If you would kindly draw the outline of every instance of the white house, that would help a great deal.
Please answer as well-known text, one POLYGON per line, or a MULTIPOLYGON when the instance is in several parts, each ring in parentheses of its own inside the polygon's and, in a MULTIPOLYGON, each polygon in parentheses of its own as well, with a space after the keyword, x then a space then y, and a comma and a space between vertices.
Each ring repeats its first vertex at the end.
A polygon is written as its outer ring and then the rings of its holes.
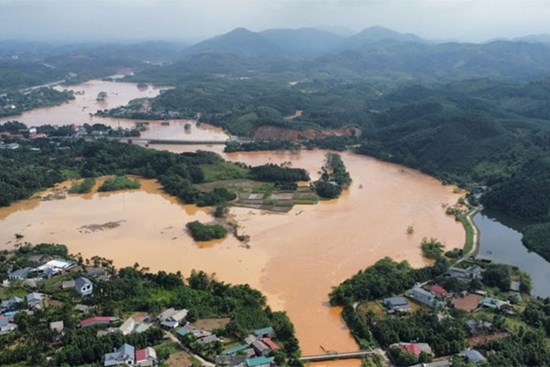
POLYGON ((89 279, 82 277, 80 277, 75 280, 75 291, 79 294, 83 296, 84 296, 92 294, 93 290, 93 284, 89 279))

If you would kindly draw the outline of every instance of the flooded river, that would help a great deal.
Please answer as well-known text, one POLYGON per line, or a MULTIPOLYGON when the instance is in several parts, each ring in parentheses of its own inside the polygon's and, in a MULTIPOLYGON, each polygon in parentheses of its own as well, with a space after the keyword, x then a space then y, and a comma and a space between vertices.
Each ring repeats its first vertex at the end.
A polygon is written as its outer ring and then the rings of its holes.
MULTIPOLYGON (((137 120, 92 116, 99 110, 108 109, 126 105, 131 100, 141 98, 152 98, 158 95, 164 89, 151 86, 144 88, 139 88, 133 83, 93 80, 85 83, 73 86, 55 86, 59 90, 67 89, 75 91, 75 99, 59 106, 37 109, 26 112, 21 115, 1 118, 0 123, 13 120, 20 121, 30 127, 48 124, 55 125, 66 125, 73 124, 78 125, 100 123, 113 127, 130 128, 134 127, 137 120), (96 101, 97 95, 103 91, 107 93, 106 101, 96 101)), ((171 139, 194 140, 227 140, 228 136, 220 129, 204 124, 196 125, 194 120, 174 120, 160 121, 150 120, 149 129, 141 134, 144 139, 171 139), (191 124, 191 129, 184 129, 185 124, 191 124)))
MULTIPOLYGON (((454 204, 459 197, 450 186, 443 186, 439 181, 410 169, 351 153, 343 153, 342 157, 353 179, 350 189, 338 199, 311 206, 297 206, 288 213, 278 214, 241 208, 232 208, 231 213, 242 227, 240 232, 251 236, 250 249, 245 248, 232 237, 204 246, 197 246, 185 231, 185 224, 190 220, 211 221, 208 210, 180 204, 173 198, 162 193, 155 182, 145 180, 141 190, 84 197, 73 196, 57 201, 26 200, 0 210, 0 244, 4 249, 14 245, 15 233, 23 233, 25 241, 66 243, 71 251, 88 257, 98 255, 113 259, 117 266, 132 265, 136 262, 153 270, 181 271, 188 275, 193 268, 215 273, 218 279, 231 283, 247 283, 265 293, 272 308, 286 311, 294 324, 304 355, 317 354, 326 351, 356 351, 357 346, 340 318, 339 310, 328 306, 328 294, 333 286, 385 256, 408 261, 416 267, 424 264, 419 245, 423 237, 436 237, 450 248, 462 247, 465 237, 463 227, 445 214, 444 204, 454 204), (92 224, 102 224, 111 221, 121 221, 118 228, 89 232, 81 227, 92 224), (406 235, 407 226, 413 226, 414 234, 406 235)), ((293 166, 307 169, 315 178, 324 160, 324 150, 293 152, 259 152, 223 154, 224 158, 252 165, 291 162, 293 166)), ((41 111, 45 123, 55 121, 56 108, 41 111)), ((196 146, 154 146, 172 151, 195 150, 196 146)), ((336 364, 320 363, 315 366, 359 366, 357 361, 342 361, 336 364)), ((32 111, 33 118, 38 124, 40 112, 32 111)), ((222 146, 199 147, 219 151, 222 146)), ((142 93, 136 89, 132 98, 142 93)), ((221 136, 216 129, 211 135, 221 136)))

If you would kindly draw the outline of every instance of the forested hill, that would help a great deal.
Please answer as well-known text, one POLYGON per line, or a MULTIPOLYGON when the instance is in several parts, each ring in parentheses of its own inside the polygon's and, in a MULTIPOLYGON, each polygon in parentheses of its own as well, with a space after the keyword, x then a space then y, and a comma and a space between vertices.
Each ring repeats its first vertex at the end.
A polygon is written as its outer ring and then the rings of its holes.
POLYGON ((203 41, 181 51, 171 64, 163 66, 152 66, 135 76, 132 80, 174 84, 179 80, 187 79, 196 73, 216 73, 242 77, 262 75, 300 79, 307 78, 381 81, 390 82, 413 80, 435 82, 487 77, 509 80, 534 80, 550 73, 550 44, 545 42, 499 41, 478 44, 453 42, 441 43, 431 42, 411 34, 403 34, 380 27, 370 27, 350 37, 346 37, 317 29, 276 29, 254 32, 244 28, 239 28, 203 41))

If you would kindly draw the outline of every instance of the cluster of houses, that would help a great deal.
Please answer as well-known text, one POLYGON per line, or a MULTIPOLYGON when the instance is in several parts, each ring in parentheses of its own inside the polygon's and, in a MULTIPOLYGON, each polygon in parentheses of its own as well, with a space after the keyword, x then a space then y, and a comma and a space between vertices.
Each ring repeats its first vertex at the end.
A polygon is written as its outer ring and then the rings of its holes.
POLYGON ((244 343, 232 347, 223 351, 221 355, 217 356, 216 361, 216 366, 247 367, 270 367, 274 365, 274 358, 269 356, 272 352, 281 349, 273 340, 276 336, 272 327, 266 327, 255 330, 245 338, 244 343))
POLYGON ((220 340, 215 334, 214 334, 209 331, 204 330, 194 327, 187 323, 186 325, 178 329, 175 333, 180 337, 185 337, 189 335, 193 336, 195 342, 202 346, 207 346, 220 340))
MULTIPOLYGON (((478 309, 488 309, 510 315, 514 314, 513 307, 509 301, 505 301, 489 296, 483 291, 476 291, 472 292, 464 291, 454 295, 439 284, 421 286, 417 284, 405 292, 403 296, 386 297, 383 301, 388 313, 396 314, 413 312, 412 304, 420 304, 435 309, 443 309, 450 301, 455 308, 468 312, 472 312, 478 309)), ((465 327, 469 335, 469 345, 473 346, 491 340, 506 337, 509 333, 496 331, 492 323, 476 318, 465 321, 465 327)), ((484 269, 477 265, 471 265, 465 268, 452 267, 447 270, 445 276, 454 278, 463 283, 469 283, 473 280, 483 278, 484 269)), ((390 346, 410 353, 418 357, 422 351, 433 356, 430 346, 424 343, 398 343, 390 346)), ((478 351, 473 349, 462 351, 461 356, 469 363, 477 364, 485 361, 485 357, 478 351)), ((446 367, 452 365, 449 360, 445 359, 428 363, 421 363, 410 367, 446 367)), ((509 292, 519 294, 520 282, 512 281, 509 292)))
MULTIPOLYGON (((13 282, 20 282, 24 285, 31 288, 36 288, 38 283, 44 280, 49 279, 66 274, 72 271, 77 271, 81 269, 74 262, 63 259, 53 259, 34 267, 26 267, 13 270, 7 273, 7 278, 3 281, 2 286, 8 288, 13 282)), ((40 292, 34 291, 26 294, 24 297, 13 296, 0 302, 0 335, 5 335, 17 330, 17 326, 14 321, 15 315, 19 312, 24 312, 32 314, 34 311, 44 309, 51 301, 49 296, 40 292)), ((58 282, 61 289, 68 290, 72 290, 78 295, 84 297, 93 294, 93 284, 90 279, 81 276, 75 279, 58 282)), ((85 312, 89 311, 89 306, 79 305, 85 312)), ((60 328, 58 324, 53 326, 52 330, 56 330, 60 328)))

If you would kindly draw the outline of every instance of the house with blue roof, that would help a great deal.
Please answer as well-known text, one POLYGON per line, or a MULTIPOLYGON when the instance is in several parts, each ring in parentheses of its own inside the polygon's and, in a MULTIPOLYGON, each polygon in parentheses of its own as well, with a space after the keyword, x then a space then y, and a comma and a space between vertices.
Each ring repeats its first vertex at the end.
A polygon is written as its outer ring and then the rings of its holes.
POLYGON ((416 286, 404 293, 410 298, 431 308, 435 308, 443 306, 443 303, 437 300, 434 294, 420 287, 416 286))
POLYGON ((486 360, 486 359, 479 351, 472 349, 471 350, 467 350, 462 352, 461 354, 468 360, 468 362, 477 364, 482 362, 486 360))
POLYGON ((222 352, 223 355, 234 355, 245 350, 249 348, 249 346, 245 344, 241 345, 235 346, 234 347, 227 349, 222 352))
POLYGON ((107 367, 111 366, 128 365, 134 365, 135 359, 135 348, 129 344, 125 343, 119 349, 114 352, 105 354, 103 358, 104 366, 107 367))
POLYGON ((259 329, 254 330, 253 333, 256 337, 261 338, 266 337, 270 338, 274 338, 276 335, 274 330, 273 327, 269 326, 271 327, 267 327, 259 329))
POLYGON ((260 356, 262 357, 251 358, 246 360, 246 366, 249 367, 271 367, 274 360, 274 358, 272 357, 266 357, 260 356))

